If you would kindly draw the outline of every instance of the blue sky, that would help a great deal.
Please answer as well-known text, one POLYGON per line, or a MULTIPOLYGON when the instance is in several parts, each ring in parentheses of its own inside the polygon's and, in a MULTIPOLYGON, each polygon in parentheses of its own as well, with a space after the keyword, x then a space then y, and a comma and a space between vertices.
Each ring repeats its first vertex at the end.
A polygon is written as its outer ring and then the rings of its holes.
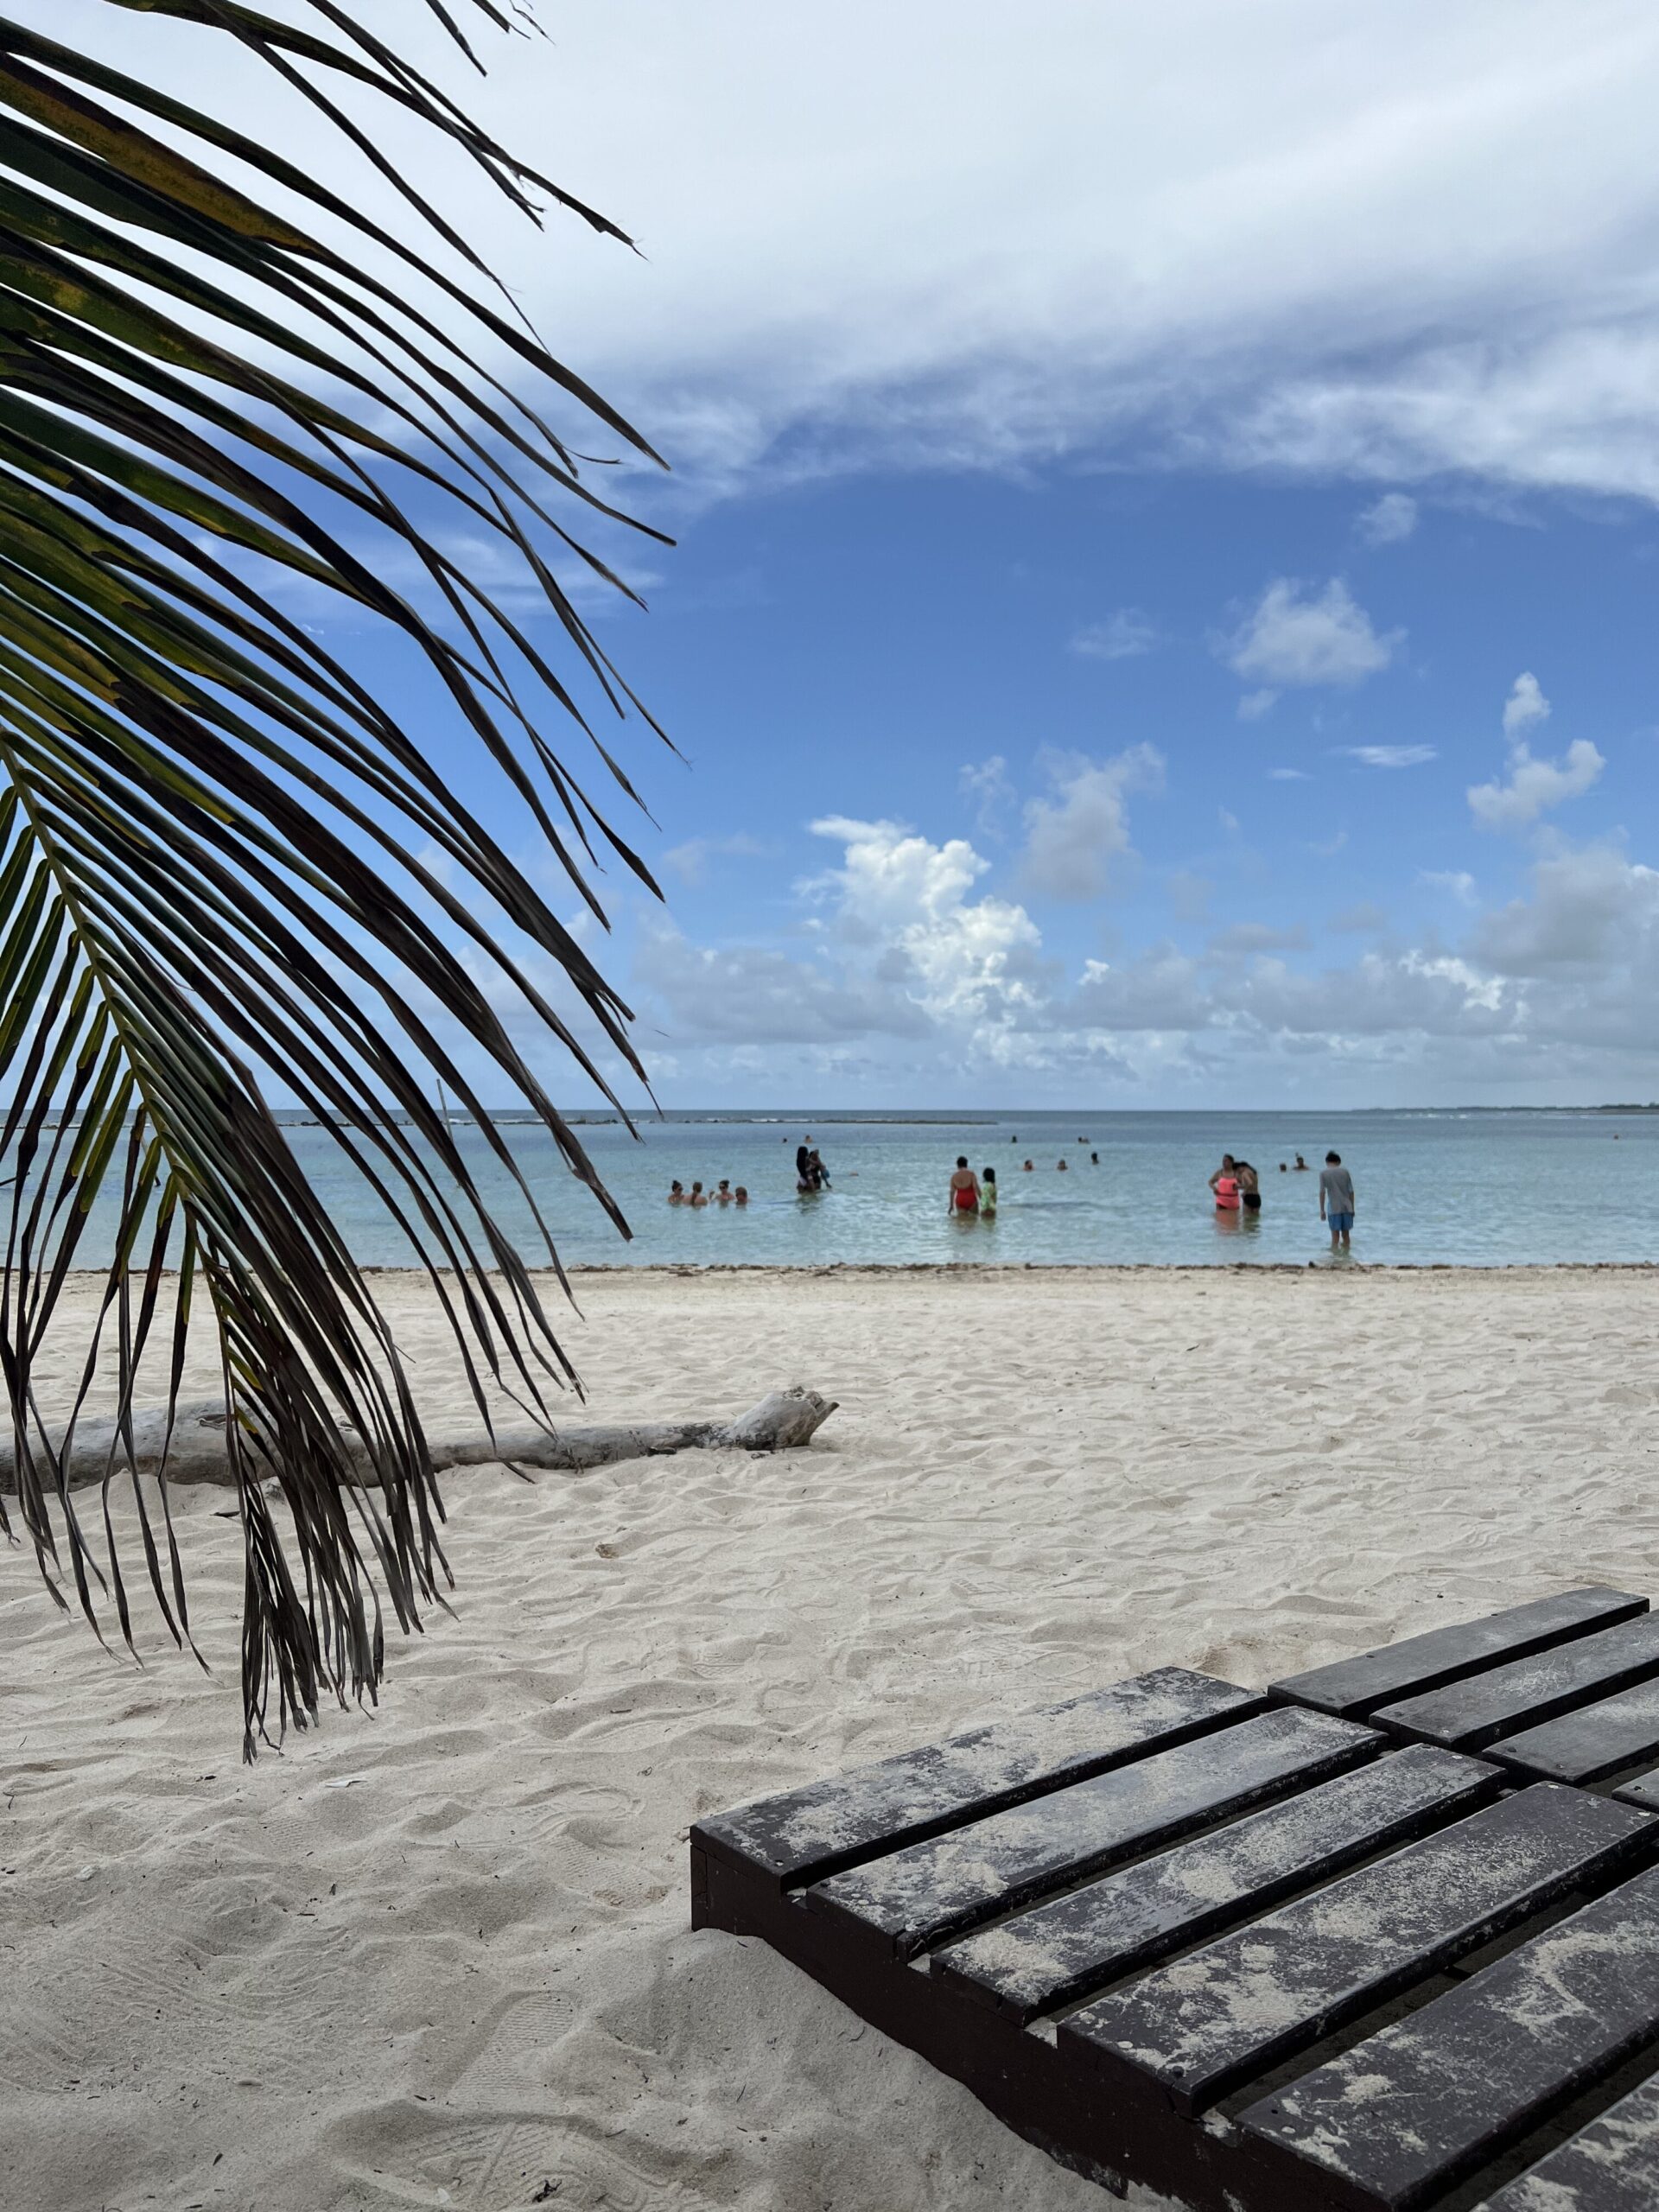
MULTIPOLYGON (((677 467, 606 482, 681 541, 626 550, 649 618, 583 598, 606 641, 689 758, 682 768, 636 726, 622 747, 661 829, 641 828, 666 909, 610 876, 608 971, 639 1009, 641 1045, 664 1103, 1237 1105, 1550 1102, 1659 1096, 1659 173, 1651 161, 1659 17, 1639 0, 1484 0, 1332 10, 1325 0, 1174 0, 1120 8, 1039 0, 1022 9, 852 0, 831 19, 743 0, 639 0, 629 9, 544 9, 550 44, 518 48, 474 99, 504 137, 637 232, 643 259, 562 223, 538 238, 460 177, 443 179, 556 348, 628 410, 677 467)), ((333 611, 310 609, 467 774, 459 739, 333 611)), ((533 866, 523 825, 493 816, 533 866)))
POLYGON ((1569 1006, 1581 1038, 1535 1038, 1516 1000, 1619 988, 1620 904, 1647 898, 1639 855, 1656 848, 1655 530, 1645 507, 1535 496, 1501 508, 1458 494, 1059 466, 1020 477, 878 472, 724 502, 692 525, 647 624, 624 623, 627 659, 692 762, 650 777, 671 912, 635 920, 629 950, 671 1097, 1012 1102, 1044 1097, 1192 1104, 1219 1096, 1395 1103, 1649 1094, 1638 972, 1624 1039, 1569 1006))

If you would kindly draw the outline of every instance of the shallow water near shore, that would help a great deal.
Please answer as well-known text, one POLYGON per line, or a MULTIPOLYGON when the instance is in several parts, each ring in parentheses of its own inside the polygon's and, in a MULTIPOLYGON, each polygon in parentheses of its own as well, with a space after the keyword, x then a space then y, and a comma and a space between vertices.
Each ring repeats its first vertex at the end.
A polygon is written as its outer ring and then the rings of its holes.
MULTIPOLYGON (((1357 1187, 1354 1258, 1373 1263, 1484 1265, 1659 1262, 1659 1113, 1398 1111, 1339 1114, 1017 1114, 1001 1116, 677 1114, 640 1122, 638 1141, 618 1122, 585 1121, 576 1132, 634 1232, 625 1243, 536 1126, 507 1130, 563 1261, 579 1264, 783 1265, 1301 1263, 1329 1254, 1318 1214, 1318 1168, 1328 1147, 1340 1151, 1357 1187), (1218 1218, 1205 1184, 1225 1148, 1256 1166, 1265 1201, 1259 1217, 1218 1218), (1001 1198, 995 1222, 948 1217, 945 1185, 957 1154, 995 1169, 1001 1198), (672 1208, 664 1201, 672 1179, 747 1186, 747 1207, 672 1208), (795 1193, 794 1149, 809 1135, 824 1156, 833 1188, 806 1198, 795 1193)), ((363 1262, 406 1265, 409 1249, 323 1131, 296 1122, 290 1132, 302 1164, 363 1262)), ((462 1141, 504 1222, 530 1255, 536 1237, 528 1209, 470 1131, 462 1141)))

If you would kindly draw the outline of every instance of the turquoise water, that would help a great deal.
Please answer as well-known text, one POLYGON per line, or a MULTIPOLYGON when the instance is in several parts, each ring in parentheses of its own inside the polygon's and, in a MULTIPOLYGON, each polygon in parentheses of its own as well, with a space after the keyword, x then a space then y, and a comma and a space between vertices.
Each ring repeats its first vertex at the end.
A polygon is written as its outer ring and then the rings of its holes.
MULTIPOLYGON (((567 1262, 622 1264, 1301 1263, 1329 1249, 1318 1217, 1317 1168, 1328 1147, 1339 1149, 1357 1187, 1354 1256, 1370 1262, 1481 1265, 1566 1262, 1659 1262, 1659 1113, 1401 1111, 1337 1114, 1025 1114, 945 1119, 675 1114, 642 1125, 639 1142, 619 1125, 587 1125, 578 1132, 634 1230, 625 1243, 533 1127, 509 1131, 567 1262), (1218 1223, 1205 1180, 1226 1147, 1259 1169, 1264 1210, 1252 1223, 1218 1223), (957 1153, 996 1168, 1001 1202, 995 1223, 948 1218, 945 1186, 957 1153), (688 1211, 664 1203, 674 1177, 713 1189, 722 1176, 749 1188, 749 1207, 688 1211), (794 1192, 794 1147, 809 1133, 823 1153, 835 1187, 806 1199, 794 1192), (1301 1151, 1310 1173, 1279 1173, 1301 1151)), ((365 1262, 403 1265, 410 1255, 320 1130, 296 1126, 290 1133, 302 1163, 365 1262)), ((530 1223, 469 1136, 467 1147, 529 1255, 530 1223)))

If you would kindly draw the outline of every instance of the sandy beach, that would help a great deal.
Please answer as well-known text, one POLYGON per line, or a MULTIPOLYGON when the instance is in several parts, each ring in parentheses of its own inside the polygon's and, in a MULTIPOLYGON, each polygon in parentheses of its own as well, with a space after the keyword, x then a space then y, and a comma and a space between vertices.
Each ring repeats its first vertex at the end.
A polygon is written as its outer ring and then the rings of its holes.
MULTIPOLYGON (((971 2212, 978 2206, 1097 2211, 1109 2200, 1009 2135, 973 2101, 758 1946, 687 1929, 684 1833, 697 1815, 1167 1662, 1248 1682, 1577 1582, 1659 1590, 1650 1379, 1659 1274, 1586 1271, 1203 1271, 592 1274, 577 1279, 585 1318, 569 1331, 598 1417, 734 1414, 775 1385, 803 1382, 842 1403, 811 1448, 769 1460, 702 1453, 525 1482, 491 1467, 447 1482, 456 1613, 395 1650, 379 1713, 340 1713, 245 1770, 236 1683, 238 1544, 222 1492, 182 1493, 178 1509, 210 1679, 144 1625, 143 1671, 54 1611, 24 1551, 0 1554, 0 2202, 10 2212, 257 2208, 257 2212, 506 2211, 550 2202, 563 2212, 971 2212)), ((433 1421, 467 1426, 460 1377, 430 1300, 414 1281, 378 1279, 433 1421)))

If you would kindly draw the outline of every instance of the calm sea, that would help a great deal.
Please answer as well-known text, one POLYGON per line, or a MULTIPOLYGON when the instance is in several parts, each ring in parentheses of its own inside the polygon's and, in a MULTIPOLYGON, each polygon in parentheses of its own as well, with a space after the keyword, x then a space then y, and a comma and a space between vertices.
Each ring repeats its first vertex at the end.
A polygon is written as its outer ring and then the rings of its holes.
MULTIPOLYGON (((1318 1167, 1328 1147, 1340 1151, 1357 1188, 1355 1257, 1372 1262, 1484 1265, 1566 1262, 1659 1262, 1659 1113, 1393 1111, 1336 1114, 1018 1114, 1002 1116, 672 1114, 642 1124, 638 1142, 618 1123, 589 1122, 578 1131, 634 1231, 624 1243, 532 1126, 509 1130, 564 1260, 588 1263, 775 1264, 1301 1262, 1329 1248, 1318 1218, 1318 1167), (1249 1160, 1260 1173, 1264 1209, 1254 1220, 1218 1222, 1205 1182, 1224 1148, 1249 1160), (995 1223, 947 1217, 946 1180, 958 1153, 996 1170, 1001 1205, 995 1223), (750 1191, 747 1209, 684 1211, 664 1203, 671 1178, 714 1188, 722 1176, 750 1191), (795 1193, 794 1152, 805 1135, 816 1141, 832 1177, 832 1190, 804 1199, 795 1193), (1299 1150, 1310 1172, 1294 1172, 1299 1150)), ((320 1130, 295 1125, 290 1133, 303 1165, 365 1262, 406 1264, 409 1252, 320 1130)), ((530 1247, 525 1213, 470 1136, 466 1142, 510 1228, 530 1247)))

